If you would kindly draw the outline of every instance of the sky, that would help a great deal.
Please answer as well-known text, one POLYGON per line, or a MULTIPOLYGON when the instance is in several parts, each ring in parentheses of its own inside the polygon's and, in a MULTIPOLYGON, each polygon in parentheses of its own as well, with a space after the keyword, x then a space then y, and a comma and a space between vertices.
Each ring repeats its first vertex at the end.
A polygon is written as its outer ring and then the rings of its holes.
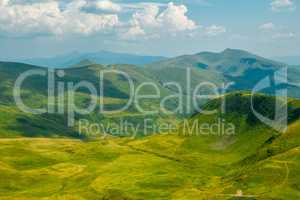
POLYGON ((241 49, 250 51, 260 55, 268 57, 300 55, 300 0, 253 0, 249 1, 241 0, 175 0, 171 1, 161 0, 148 0, 143 1, 131 0, 0 0, 0 60, 19 59, 39 57, 50 57, 75 51, 80 52, 94 52, 102 50, 145 55, 157 55, 170 57, 179 55, 196 53, 204 51, 221 51, 227 48, 241 49))

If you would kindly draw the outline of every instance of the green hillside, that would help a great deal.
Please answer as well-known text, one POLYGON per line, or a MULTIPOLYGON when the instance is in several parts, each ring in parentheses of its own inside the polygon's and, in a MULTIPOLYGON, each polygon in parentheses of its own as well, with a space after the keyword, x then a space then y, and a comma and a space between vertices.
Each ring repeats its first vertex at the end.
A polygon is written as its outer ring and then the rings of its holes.
MULTIPOLYGON (((120 122, 120 120, 125 120, 135 125, 142 124, 146 115, 139 112, 132 104, 127 110, 117 114, 111 114, 107 115, 99 112, 100 100, 100 72, 104 70, 117 70, 128 74, 132 80, 135 88, 140 85, 145 81, 154 82, 160 87, 162 97, 171 93, 168 89, 162 88, 159 83, 152 80, 143 69, 130 65, 108 65, 104 66, 95 64, 86 66, 78 66, 73 68, 65 69, 62 77, 55 75, 56 82, 64 83, 65 89, 65 94, 58 96, 56 87, 55 97, 64 96, 63 110, 65 114, 53 114, 33 115, 22 112, 16 105, 13 96, 13 88, 16 80, 19 75, 26 71, 36 69, 47 72, 47 69, 19 63, 0 63, 0 89, 1 87, 0 97, 1 121, 3 121, 0 125, 0 137, 11 137, 22 136, 31 137, 35 136, 42 137, 70 136, 79 138, 86 137, 85 134, 94 134, 92 133, 79 133, 77 128, 78 124, 78 119, 87 119, 91 123, 111 124, 120 122), (67 123, 67 110, 69 103, 66 89, 69 82, 75 84, 81 81, 88 81, 97 91, 97 97, 93 96, 86 88, 79 88, 75 95, 75 102, 76 106, 82 109, 86 108, 92 98, 97 98, 97 105, 96 109, 88 115, 82 116, 76 115, 75 127, 68 128, 67 123)), ((121 75, 111 73, 104 76, 103 85, 103 109, 107 111, 112 111, 123 107, 129 101, 130 95, 128 80, 121 75)), ((24 83, 21 90, 21 95, 22 99, 27 106, 33 108, 43 108, 47 107, 48 88, 47 77, 35 75, 29 77, 24 83)), ((143 109, 147 110, 155 108, 159 106, 160 99, 154 101, 150 99, 142 101, 140 104, 143 109)), ((160 114, 146 116, 150 119, 152 119, 154 124, 172 118, 176 118, 176 116, 167 116, 160 114)), ((140 92, 142 94, 153 94, 153 88, 143 87, 140 92)), ((138 132, 142 133, 143 127, 140 126, 138 132)))
MULTIPOLYGON (((51 200, 104 200, 171 199, 182 200, 219 199, 300 199, 300 153, 299 149, 300 139, 300 99, 288 98, 288 130, 284 133, 278 132, 260 121, 254 114, 251 107, 251 96, 249 92, 232 92, 202 104, 202 109, 206 111, 216 111, 208 115, 194 111, 192 116, 155 114, 146 116, 138 111, 135 106, 130 106, 127 110, 117 114, 105 114, 95 111, 87 115, 75 114, 75 126, 71 127, 67 126, 68 93, 57 95, 64 99, 62 104, 55 109, 65 110, 65 114, 43 114, 35 115, 22 112, 15 104, 12 91, 15 81, 22 72, 32 69, 47 70, 39 67, 17 63, 0 63, 0 200, 30 200, 34 199, 51 200), (135 139, 123 131, 104 130, 109 134, 104 138, 95 136, 92 132, 79 132, 79 119, 86 119, 91 123, 100 123, 106 125, 124 120, 134 124, 143 124, 145 118, 153 120, 153 124, 160 125, 166 122, 178 125, 176 130, 143 136, 146 127, 140 126, 135 139)), ((167 60, 165 65, 138 67, 131 65, 99 65, 84 61, 55 75, 56 80, 63 84, 87 81, 100 90, 99 77, 101 71, 113 69, 125 72, 132 78, 135 87, 147 81, 155 83, 164 97, 179 92, 170 87, 163 87, 163 83, 176 80, 185 85, 185 66, 176 65, 190 63, 193 88, 201 81, 211 81, 217 84, 227 81, 237 80, 238 86, 230 90, 246 90, 252 87, 255 82, 281 68, 281 64, 242 51, 227 50, 219 54, 207 53, 196 54, 194 60, 186 56, 172 60, 167 60), (230 62, 240 65, 226 72, 230 62)), ((130 96, 127 79, 117 74, 108 74, 104 80, 103 106, 109 111, 125 106, 130 96)), ((20 91, 25 104, 33 108, 43 108, 47 105, 48 85, 46 77, 31 76, 20 91)), ((259 113, 271 119, 275 116, 276 100, 283 98, 256 93, 253 97, 253 108, 259 113)), ((91 96, 88 90, 81 88, 75 93, 75 104, 84 110, 94 97, 100 105, 100 96, 91 96)), ((161 99, 153 100, 143 100, 141 106, 145 109, 158 108, 161 99)), ((290 67, 289 80, 299 84, 298 67, 290 67)), ((142 94, 153 94, 153 88, 144 87, 142 94)), ((170 101, 167 106, 175 107, 177 102, 170 101)), ((293 87, 294 91, 298 91, 298 87, 293 87)))
MULTIPOLYGON (((244 51, 228 49, 220 53, 215 53, 205 52, 189 56, 183 56, 150 64, 144 67, 139 67, 132 65, 102 65, 94 64, 88 60, 84 60, 71 68, 64 69, 64 77, 55 77, 57 81, 63 82, 65 87, 69 81, 75 84, 81 81, 87 81, 93 85, 98 92, 100 88, 99 80, 100 72, 106 70, 117 70, 125 72, 132 78, 135 88, 145 82, 151 82, 158 86, 162 97, 179 93, 178 88, 169 85, 163 86, 164 83, 175 81, 182 87, 183 99, 183 105, 188 104, 187 100, 193 90, 200 83, 207 81, 221 87, 222 83, 234 82, 235 84, 227 91, 244 90, 251 90, 254 86, 259 81, 268 75, 272 75, 274 71, 283 67, 283 64, 260 57, 244 51), (190 91, 188 91, 186 72, 186 67, 191 67, 190 91)), ((70 135, 78 137, 86 137, 77 132, 78 120, 84 118, 78 115, 76 117, 75 128, 66 128, 67 119, 65 115, 48 114, 43 116, 34 115, 29 115, 18 111, 14 103, 12 91, 16 79, 21 73, 31 69, 47 70, 45 68, 19 63, 0 62, 0 103, 3 116, 10 116, 1 124, 0 137, 31 136, 66 136, 70 135), (58 133, 53 128, 58 126, 64 129, 58 133), (11 109, 17 114, 10 114, 11 109), (26 129, 21 128, 26 124, 26 129), (48 121, 44 121, 47 117, 48 121)), ((152 120, 154 124, 159 124, 165 121, 177 121, 192 114, 195 110, 186 111, 172 115, 165 115, 161 113, 153 115, 146 116, 136 110, 136 106, 132 106, 121 114, 107 116, 98 112, 94 112, 84 117, 92 123, 100 123, 106 125, 113 123, 118 123, 122 120, 126 120, 134 125, 143 124, 144 118, 146 117, 152 120)), ((106 74, 104 81, 104 110, 112 110, 123 107, 128 101, 130 95, 128 81, 122 75, 116 74, 106 74)), ((23 99, 26 105, 35 108, 41 108, 46 106, 47 100, 47 78, 39 76, 31 76, 25 83, 21 91, 23 99)), ((80 88, 76 93, 76 105, 81 108, 86 108, 91 99, 88 89, 80 88)), ((299 84, 299 70, 297 66, 289 67, 288 74, 289 82, 299 84)), ((154 100, 150 99, 141 101, 142 107, 146 110, 157 109, 161 99, 154 100)), ((289 96, 294 97, 298 97, 300 93, 299 87, 290 85, 279 85, 278 88, 287 87, 289 96)), ((178 104, 177 99, 166 102, 169 109, 175 108, 178 104)), ((142 93, 145 94, 151 94, 154 92, 153 88, 144 87, 142 93)), ((274 86, 262 92, 273 94, 274 86)), ((142 134, 144 126, 140 126, 138 132, 142 134)), ((65 110, 69 104, 65 99, 64 108, 65 110)))
MULTIPOLYGON (((300 184, 299 173, 300 160, 299 141, 299 100, 289 99, 289 111, 291 119, 288 131, 284 134, 275 131, 256 120, 249 113, 249 95, 245 93, 235 93, 227 96, 228 100, 226 104, 227 112, 221 116, 231 122, 237 127, 235 134, 229 135, 182 135, 182 127, 174 134, 150 136, 134 140, 127 138, 109 137, 103 140, 84 142, 79 140, 61 139, 1 139, 0 180, 8 180, 0 182, 0 199, 87 199, 91 200, 96 199, 200 199, 296 199, 300 197, 299 188, 300 184), (235 194, 243 192, 243 198, 235 194)), ((266 104, 270 107, 274 105, 274 98, 263 95, 257 95, 255 105, 258 111, 262 113, 266 112, 266 104)), ((207 123, 213 123, 222 115, 218 112, 211 115, 196 114, 186 122, 191 123, 196 120, 207 123)), ((217 99, 205 105, 207 109, 219 108, 221 99, 217 99)))

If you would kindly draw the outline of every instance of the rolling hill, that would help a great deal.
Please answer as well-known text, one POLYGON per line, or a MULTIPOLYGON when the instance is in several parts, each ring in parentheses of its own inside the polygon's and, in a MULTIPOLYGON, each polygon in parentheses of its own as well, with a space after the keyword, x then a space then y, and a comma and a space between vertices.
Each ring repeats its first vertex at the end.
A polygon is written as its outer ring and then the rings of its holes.
MULTIPOLYGON (((164 87, 163 84, 170 81, 176 81, 188 90, 185 74, 187 68, 191 68, 191 91, 201 82, 207 81, 217 84, 234 81, 235 85, 223 96, 202 103, 204 110, 216 111, 208 115, 192 110, 193 115, 182 115, 178 114, 166 115, 160 113, 146 116, 138 111, 135 106, 130 106, 127 110, 117 114, 105 114, 95 111, 85 115, 75 114, 75 126, 68 127, 68 106, 74 103, 69 101, 67 93, 59 94, 56 90, 55 95, 63 100, 61 104, 54 109, 64 111, 65 114, 49 113, 35 115, 22 112, 14 103, 12 90, 17 77, 25 71, 35 69, 46 72, 46 68, 20 63, 0 62, 0 199, 10 200, 29 199, 55 200, 72 199, 76 200, 121 199, 133 200, 142 199, 176 199, 180 200, 221 199, 300 199, 300 133, 300 100, 292 97, 299 95, 299 88, 291 84, 272 86, 263 92, 271 95, 274 89, 288 88, 290 97, 287 104, 288 112, 288 127, 286 133, 278 132, 260 121, 252 111, 250 92, 236 90, 250 90, 260 81, 267 76, 271 76, 277 71, 282 69, 285 65, 243 51, 229 49, 219 53, 206 52, 188 56, 183 56, 149 64, 144 67, 126 64, 101 65, 89 60, 83 60, 64 70, 55 70, 55 79, 67 88, 69 82, 75 84, 86 80, 95 87, 96 91, 100 90, 99 78, 100 72, 111 69, 125 72, 132 78, 135 87, 145 82, 156 83, 163 97, 179 93, 172 87, 164 87), (88 131, 79 132, 79 119, 87 119, 91 123, 99 123, 107 125, 125 120, 135 125, 143 124, 145 118, 153 120, 153 124, 160 125, 167 123, 176 123, 176 129, 156 134, 144 135, 145 127, 139 127, 137 137, 133 138, 126 131, 102 130, 109 134, 102 138, 104 132, 96 133, 88 131)), ((109 111, 125 106, 130 96, 129 87, 126 78, 117 74, 110 74, 104 77, 103 107, 109 111)), ((29 77, 22 87, 21 94, 26 105, 35 108, 43 108, 47 105, 48 87, 47 77, 37 76, 29 77)), ((261 93, 253 96, 253 108, 262 115, 272 119, 275 114, 276 97, 261 93)), ((92 99, 100 101, 99 96, 90 95, 90 91, 80 87, 75 93, 75 104, 84 110, 92 99)), ((297 66, 288 66, 288 80, 293 83, 300 83, 299 77, 300 72, 297 66)), ((142 100, 141 106, 146 109, 158 108, 161 99, 153 100, 142 100)), ((141 93, 145 94, 153 93, 153 89, 145 87, 141 93)), ((176 107, 176 102, 167 102, 171 108, 176 107)), ((183 96, 191 95, 186 92, 183 96)))
MULTIPOLYGON (((253 114, 250 103, 251 97, 249 92, 233 92, 204 103, 204 109, 218 111, 210 115, 206 115, 193 111, 193 115, 184 119, 178 115, 167 115, 159 114, 147 116, 152 119, 154 124, 174 123, 178 124, 178 128, 167 133, 143 135, 144 127, 140 127, 138 137, 132 138, 125 134, 115 134, 110 130, 105 138, 97 137, 91 132, 78 132, 79 119, 84 118, 93 123, 111 124, 123 119, 135 124, 141 124, 146 116, 139 113, 134 105, 122 113, 107 115, 96 111, 84 116, 75 115, 75 127, 67 127, 68 117, 63 114, 45 114, 33 115, 22 112, 16 107, 12 94, 14 83, 18 76, 25 71, 35 69, 46 71, 45 68, 19 63, 2 63, 0 65, 0 188, 0 199, 10 200, 21 199, 73 199, 77 200, 120 199, 179 199, 292 199, 300 199, 300 171, 299 131, 300 119, 300 99, 288 98, 288 128, 285 134, 274 130, 263 123, 253 114), (220 108, 225 97, 225 114, 220 108), (224 128, 220 131, 219 126, 224 128)), ((185 63, 191 62, 193 87, 206 80, 219 83, 236 79, 239 87, 246 90, 262 77, 269 75, 282 68, 281 64, 261 58, 251 54, 234 50, 228 50, 219 54, 204 53, 196 55, 202 58, 200 66, 198 60, 192 63, 190 58, 179 61, 184 65, 149 65, 142 67, 131 65, 100 65, 88 61, 84 61, 55 75, 56 80, 64 85, 88 80, 99 91, 99 75, 101 71, 110 69, 123 71, 131 76, 135 87, 146 81, 156 83, 164 96, 176 93, 172 88, 162 86, 165 81, 177 80, 181 83, 186 81, 184 77, 185 63), (227 71, 226 67, 230 62, 239 64, 242 69, 227 71), (250 81, 248 85, 242 81, 250 81)), ((127 80, 117 74, 109 74, 104 80, 103 104, 106 109, 111 110, 121 107, 128 101, 130 95, 127 80)), ((45 77, 33 76, 22 86, 22 97, 26 105, 37 108, 46 106, 48 81, 45 77)), ((254 97, 254 109, 268 118, 274 117, 275 97, 257 93, 254 97)), ((90 95, 88 90, 81 88, 75 92, 77 106, 84 109, 92 98, 100 98, 90 95)), ((146 109, 158 107, 159 101, 148 100, 141 103, 146 109)), ((55 108, 65 110, 70 104, 65 93, 63 104, 55 108)), ((297 67, 289 68, 293 80, 297 78, 298 71, 297 67)), ((145 87, 142 92, 148 94, 154 92, 149 88, 145 87)), ((174 106, 170 101, 169 106, 174 106)), ((102 136, 102 132, 97 136, 102 136)))
MULTIPOLYGON (((56 109, 62 109, 65 114, 52 113, 47 113, 39 115, 28 114, 21 111, 16 105, 13 96, 13 90, 14 84, 18 76, 25 71, 37 69, 46 73, 48 69, 20 63, 6 63, 2 62, 0 65, 0 75, 1 73, 0 86, 1 90, 0 95, 1 119, 0 129, 1 137, 30 136, 40 136, 50 137, 57 136, 86 137, 78 132, 78 119, 86 119, 93 123, 100 123, 106 125, 114 123, 119 124, 121 120, 125 120, 134 125, 141 124, 146 116, 142 113, 138 112, 137 108, 131 104, 129 108, 121 113, 113 114, 104 114, 99 112, 100 107, 100 84, 103 84, 103 109, 106 111, 112 111, 121 108, 126 105, 130 97, 130 91, 128 82, 126 78, 119 74, 107 74, 104 78, 103 82, 100 82, 100 72, 108 69, 118 70, 128 74, 133 79, 133 83, 136 87, 146 81, 154 82, 151 78, 147 76, 147 73, 138 67, 130 65, 102 65, 94 64, 86 66, 81 66, 65 69, 63 77, 55 75, 56 83, 60 82, 65 87, 64 94, 58 94, 56 89, 55 96, 57 101, 59 96, 64 96, 64 101, 60 107, 56 104, 56 109), (75 127, 70 129, 67 125, 68 106, 70 103, 67 98, 68 93, 66 89, 68 83, 76 84, 81 81, 86 81, 91 84, 97 90, 97 96, 91 95, 89 90, 80 87, 75 93, 75 103, 77 107, 83 109, 87 107, 92 98, 96 98, 97 102, 97 107, 93 112, 86 116, 75 115, 75 127)), ((30 77, 25 81, 21 91, 21 96, 26 105, 33 108, 43 108, 47 107, 48 87, 47 76, 41 76, 35 75, 30 77)), ((158 107, 160 99, 156 100, 145 100, 140 103, 141 108, 146 109, 158 107)), ((147 116, 155 123, 172 118, 178 118, 175 115, 169 116, 159 114, 147 116)), ((143 87, 139 92, 146 94, 153 93, 153 89, 148 87, 143 87)), ((162 96, 170 94, 170 91, 161 87, 159 83, 156 83, 160 89, 162 96)), ((144 126, 140 126, 138 133, 142 132, 144 126)))
MULTIPOLYGON (((249 110, 249 93, 234 93, 228 95, 227 111, 224 115, 218 112, 209 116, 198 113, 186 121, 192 123, 196 120, 207 123, 214 123, 220 115, 237 127, 235 134, 229 135, 183 135, 180 129, 172 134, 154 135, 134 140, 127 138, 109 137, 103 140, 84 142, 79 140, 61 139, 23 139, 1 139, 0 176, 2 180, 8 180, 0 182, 0 199, 73 199, 77 200, 91 199, 176 199, 180 200, 207 199, 296 199, 300 197, 299 188, 300 184, 299 173, 300 160, 299 141, 299 112, 300 102, 296 99, 290 99, 289 104, 291 120, 287 132, 281 133, 272 130, 253 118, 249 110)), ((273 107, 273 97, 258 94, 256 105, 258 111, 262 113, 268 113, 272 110, 265 110, 266 106, 273 107)), ((222 100, 216 99, 206 105, 210 109, 214 108, 218 110, 222 100)))
MULTIPOLYGON (((220 53, 205 52, 193 55, 174 58, 165 60, 147 65, 143 67, 138 67, 134 65, 104 65, 96 64, 88 60, 83 60, 70 68, 64 69, 64 77, 56 77, 56 80, 62 82, 66 86, 68 82, 78 83, 81 81, 87 81, 93 85, 98 92, 100 90, 99 79, 100 72, 104 70, 118 70, 127 73, 133 80, 135 88, 145 82, 151 82, 158 86, 163 98, 169 95, 177 95, 179 91, 175 88, 171 86, 162 86, 165 83, 174 81, 182 86, 183 93, 178 95, 182 95, 184 105, 188 103, 187 97, 193 93, 188 93, 186 74, 186 69, 191 68, 191 91, 193 91, 197 85, 207 81, 221 87, 222 83, 234 82, 233 86, 229 88, 226 92, 241 90, 250 90, 261 80, 267 76, 272 76, 276 70, 284 68, 284 64, 278 63, 241 50, 228 49, 220 53)), ((0 83, 0 103, 3 116, 12 116, 1 124, 3 137, 12 136, 57 136, 61 135, 66 136, 70 135, 78 137, 83 137, 74 129, 66 128, 67 117, 60 114, 28 115, 18 110, 14 104, 14 100, 12 94, 12 90, 15 80, 23 72, 32 69, 48 70, 41 67, 19 63, 2 62, 0 65, 0 72, 1 76, 0 83), (60 127, 64 131, 58 131, 53 127, 60 127), (26 129, 21 128, 26 125, 26 129), (11 114, 12 111, 17 114, 11 114)), ((105 77, 104 83, 104 108, 110 110, 120 108, 128 102, 129 96, 129 86, 127 80, 123 77, 117 74, 112 74, 105 77)), ((22 89, 22 96, 26 104, 37 108, 46 107, 47 87, 47 81, 45 77, 33 76, 26 83, 22 89)), ((93 122, 107 125, 111 123, 119 123, 121 119, 125 119, 134 124, 141 124, 146 116, 138 112, 135 106, 131 106, 125 111, 118 115, 114 114, 108 116, 95 111, 84 117, 78 115, 74 117, 77 119, 85 118, 93 122)), ((178 120, 191 115, 194 111, 193 107, 191 110, 180 113, 175 113, 171 115, 159 114, 147 116, 157 124, 174 119, 178 120)), ((294 97, 300 97, 300 91, 298 86, 286 84, 287 85, 272 86, 260 92, 263 92, 274 95, 274 88, 287 88, 289 96, 294 97)), ((80 88, 76 93, 76 103, 81 108, 85 108, 90 101, 90 91, 80 88)), ((299 84, 300 69, 296 66, 289 66, 288 71, 288 77, 289 81, 299 84)), ((142 107, 146 109, 154 109, 158 107, 161 99, 153 101, 152 99, 142 101, 142 107)), ((175 108, 180 103, 175 99, 167 102, 168 108, 175 108)), ((153 89, 145 87, 142 92, 145 94, 153 93, 153 89)), ((63 108, 66 109, 69 102, 65 100, 63 108)), ((143 126, 140 126, 139 133, 143 132, 143 126)), ((76 126, 78 126, 78 120, 75 120, 76 126)), ((206 90, 200 92, 208 93, 206 90)))

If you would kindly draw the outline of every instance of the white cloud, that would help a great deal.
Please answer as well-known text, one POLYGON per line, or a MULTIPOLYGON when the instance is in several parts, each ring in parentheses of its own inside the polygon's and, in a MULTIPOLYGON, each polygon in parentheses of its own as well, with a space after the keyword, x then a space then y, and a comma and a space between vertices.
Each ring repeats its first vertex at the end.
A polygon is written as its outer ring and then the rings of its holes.
POLYGON ((145 5, 144 9, 133 14, 130 23, 134 26, 139 26, 142 28, 149 29, 147 28, 152 28, 160 26, 159 22, 157 20, 157 16, 159 12, 159 7, 155 5, 145 5))
POLYGON ((131 27, 124 33, 120 35, 122 39, 131 40, 133 40, 137 38, 137 37, 144 36, 146 35, 145 31, 138 26, 134 26, 132 27, 131 27))
POLYGON ((0 0, 0 6, 6 6, 9 2, 11 0, 0 0))
POLYGON ((273 0, 270 5, 271 5, 271 9, 276 12, 285 11, 292 11, 296 9, 296 6, 294 2, 292 1, 294 0, 273 0))
POLYGON ((54 35, 71 34, 73 33, 87 35, 102 31, 116 26, 120 23, 117 15, 107 14, 98 15, 96 14, 81 12, 81 8, 85 6, 87 2, 83 0, 77 0, 67 4, 65 8, 61 10, 59 3, 55 1, 22 5, 18 4, 1 4, 0 9, 0 31, 5 33, 8 36, 20 37, 24 36, 46 34, 54 35))
POLYGON ((109 0, 97 0, 93 1, 83 0, 64 1, 52 0, 30 0, 31 3, 23 3, 18 1, 0 0, 0 34, 10 37, 23 37, 45 35, 51 35, 60 36, 70 34, 86 35, 108 33, 116 34, 122 38, 129 38, 134 39, 135 37, 156 38, 162 35, 174 35, 194 30, 198 27, 194 21, 188 18, 186 14, 188 11, 187 7, 183 5, 177 5, 173 3, 164 4, 147 2, 135 3, 115 3, 109 0), (128 15, 123 12, 128 12, 132 13, 131 17, 125 21, 119 20, 119 16, 128 15))
POLYGON ((98 1, 94 2, 96 8, 100 10, 112 12, 119 12, 123 9, 122 8, 119 4, 113 3, 112 1, 106 0, 102 0, 104 1, 98 1))
POLYGON ((181 31, 192 30, 196 28, 197 27, 195 22, 189 19, 186 15, 186 14, 188 11, 187 7, 183 5, 181 5, 177 6, 172 3, 169 3, 167 8, 157 17, 157 20, 162 26, 167 28, 172 31, 181 31))
POLYGON ((212 25, 210 26, 205 28, 205 34, 208 36, 216 36, 218 35, 226 32, 226 28, 222 26, 216 25, 212 25))
POLYGON ((271 22, 263 24, 260 26, 259 25, 259 29, 265 31, 267 31, 274 30, 276 26, 271 22))
POLYGON ((175 5, 174 3, 170 3, 166 5, 152 4, 138 4, 144 8, 132 14, 132 18, 129 23, 132 28, 124 34, 131 37, 144 35, 148 38, 154 36, 154 34, 156 39, 158 33, 164 34, 167 33, 167 34, 172 33, 173 35, 179 32, 191 31, 197 28, 197 26, 195 22, 187 17, 186 14, 189 10, 183 5, 175 5), (143 31, 144 34, 135 34, 138 29, 140 33, 143 31), (161 12, 161 7, 164 7, 161 12))

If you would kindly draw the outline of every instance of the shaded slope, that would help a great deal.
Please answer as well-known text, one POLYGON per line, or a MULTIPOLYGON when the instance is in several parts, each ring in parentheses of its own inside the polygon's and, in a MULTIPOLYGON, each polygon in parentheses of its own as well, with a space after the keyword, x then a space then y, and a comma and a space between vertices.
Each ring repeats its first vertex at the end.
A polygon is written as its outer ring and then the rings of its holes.
MULTIPOLYGON (((0 198, 9 199, 67 199, 71 198, 78 199, 153 199, 197 200, 202 199, 235 199, 236 191, 242 190, 244 195, 243 200, 247 195, 251 199, 299 199, 299 177, 300 155, 298 146, 299 142, 296 138, 299 122, 296 116, 287 133, 281 134, 265 126, 258 121, 249 121, 249 94, 228 94, 227 112, 224 117, 239 126, 235 135, 228 136, 212 135, 205 135, 189 136, 176 133, 167 135, 155 135, 136 140, 110 137, 105 139, 91 142, 84 142, 75 140, 31 139, 21 139, 1 140, 0 177, 8 181, 0 182, 0 198), (295 142, 285 150, 266 157, 260 156, 260 152, 269 145, 273 147, 277 143, 285 144, 295 142), (260 157, 259 159, 249 161, 253 157, 260 157), (247 164, 244 160, 249 160, 247 164)), ((265 105, 273 106, 273 98, 265 95, 258 95, 257 108, 261 113, 270 111, 264 109, 265 105)), ((210 123, 220 116, 218 113, 210 116, 199 114, 194 115, 189 121, 198 120, 210 123)), ((208 103, 206 109, 219 108, 220 98, 208 103)), ((290 108, 292 112, 300 106, 299 100, 290 99, 290 108)))
MULTIPOLYGON (((47 69, 19 63, 5 63, 3 61, 0 65, 0 86, 1 90, 0 95, 0 102, 3 111, 2 114, 10 117, 1 127, 1 135, 5 137, 10 135, 15 136, 19 135, 28 136, 53 136, 56 134, 66 136, 70 133, 73 137, 74 134, 70 132, 68 127, 66 126, 69 101, 68 101, 66 88, 68 83, 76 84, 82 81, 90 82, 97 92, 97 96, 91 96, 90 91, 85 88, 79 88, 75 93, 75 104, 80 108, 85 109, 89 104, 91 98, 96 98, 98 103, 96 109, 87 116, 75 115, 76 120, 83 119, 87 119, 92 123, 101 123, 105 124, 118 123, 122 119, 134 124, 143 124, 145 116, 141 113, 132 105, 125 111, 121 113, 107 116, 99 112, 100 106, 100 95, 103 95, 103 107, 106 111, 119 109, 126 105, 131 96, 128 81, 125 77, 119 74, 109 73, 104 76, 103 82, 100 81, 100 72, 104 70, 118 70, 128 74, 132 80, 135 88, 145 81, 155 82, 147 74, 143 69, 130 65, 109 65, 105 66, 96 64, 85 66, 79 66, 64 70, 62 78, 55 74, 56 83, 64 84, 65 88, 63 108, 66 115, 57 114, 59 115, 51 114, 47 116, 26 114, 17 108, 13 96, 13 89, 15 82, 19 75, 28 70, 36 69, 47 72, 47 69), (100 83, 104 89, 103 94, 100 94, 100 83), (10 110, 14 110, 13 115, 9 114, 10 110), (44 119, 51 119, 48 121, 44 119)), ((47 76, 34 75, 25 80, 21 90, 21 95, 22 99, 26 105, 32 108, 47 108, 48 84, 47 76)), ((140 104, 143 109, 156 108, 159 104, 159 100, 155 101, 151 100, 145 100, 140 104)), ((153 120, 154 124, 171 116, 158 115, 147 116, 153 120)), ((145 94, 153 93, 153 88, 145 87, 139 92, 145 94)), ((171 92, 163 88, 156 82, 163 96, 171 92)), ((56 87, 55 89, 55 95, 58 95, 56 87)), ((141 125, 140 130, 144 129, 141 125)))
MULTIPOLYGON (((269 76, 272 77, 276 71, 288 67, 287 76, 289 82, 285 86, 289 91, 289 96, 294 97, 300 97, 299 86, 292 85, 299 83, 299 76, 297 76, 300 71, 297 67, 288 66, 285 64, 267 59, 242 50, 231 49, 227 49, 219 53, 204 52, 193 55, 186 55, 168 59, 150 64, 145 67, 161 82, 175 81, 186 87, 187 87, 186 78, 186 69, 190 67, 192 71, 191 75, 192 79, 191 88, 195 88, 199 83, 207 81, 221 87, 221 83, 235 83, 230 86, 229 91, 242 90, 252 90, 256 84, 260 81, 269 76)), ((271 94, 274 94, 273 90, 276 86, 271 86, 273 87, 266 90, 260 92, 271 94)))
MULTIPOLYGON (((187 122, 191 124, 195 121, 204 124, 214 124, 219 117, 226 119, 226 123, 233 123, 236 127, 236 131, 234 135, 202 134, 198 133, 188 134, 183 133, 183 125, 175 135, 159 135, 132 142, 128 144, 136 149, 156 155, 165 156, 181 162, 186 168, 192 172, 195 168, 197 173, 202 175, 203 186, 199 186, 194 182, 185 189, 186 193, 196 199, 214 198, 227 199, 234 196, 237 190, 242 190, 245 196, 251 196, 255 199, 285 199, 287 198, 296 199, 300 197, 299 189, 300 181, 299 177, 300 155, 299 147, 300 143, 298 131, 299 130, 300 104, 300 100, 290 99, 289 104, 289 109, 290 123, 287 133, 280 133, 263 124, 251 114, 249 96, 246 92, 227 95, 226 108, 227 112, 224 114, 216 114, 210 115, 196 114, 187 122)), ((256 95, 255 106, 258 111, 265 114, 270 117, 273 115, 270 107, 274 107, 274 98, 269 96, 261 95, 256 95)), ((219 108, 221 100, 217 99, 210 102, 206 105, 207 109, 219 108)), ((181 199, 187 197, 181 193, 181 199)))

